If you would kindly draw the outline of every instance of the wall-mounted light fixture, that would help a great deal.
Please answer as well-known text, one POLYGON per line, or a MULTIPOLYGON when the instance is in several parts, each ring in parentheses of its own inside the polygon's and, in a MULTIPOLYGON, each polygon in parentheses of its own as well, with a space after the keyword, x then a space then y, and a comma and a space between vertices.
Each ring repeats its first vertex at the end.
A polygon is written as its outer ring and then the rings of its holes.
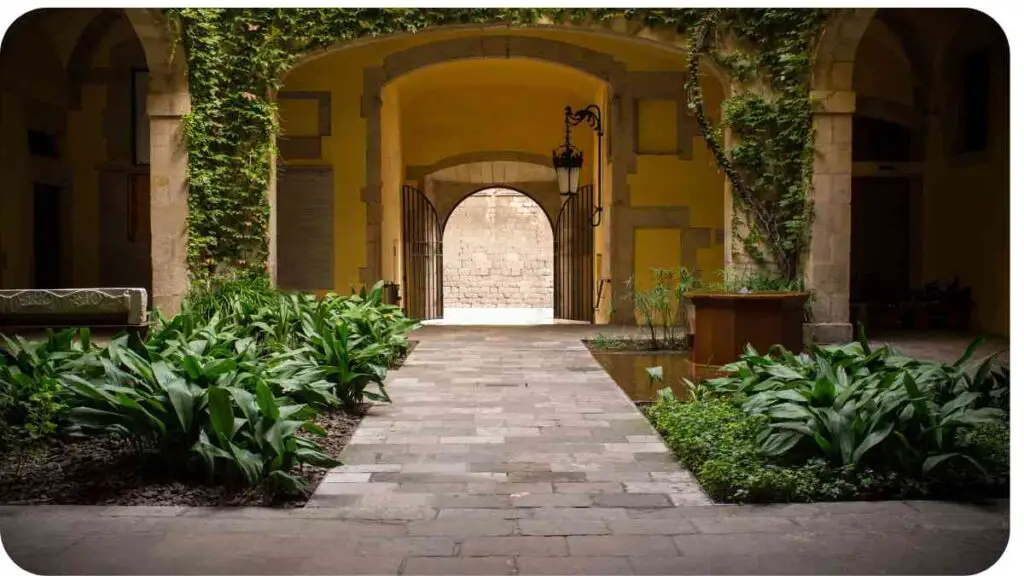
POLYGON ((602 151, 603 131, 600 108, 596 105, 592 104, 574 112, 570 106, 566 106, 564 116, 565 139, 564 143, 553 151, 552 155, 553 165, 556 171, 560 193, 565 196, 573 196, 579 192, 580 175, 584 162, 584 155, 582 150, 572 144, 571 139, 571 132, 574 127, 585 122, 596 132, 598 146, 597 161, 597 180, 595 188, 597 200, 591 219, 592 226, 596 227, 600 225, 603 208, 602 203, 602 170, 603 158, 602 151))

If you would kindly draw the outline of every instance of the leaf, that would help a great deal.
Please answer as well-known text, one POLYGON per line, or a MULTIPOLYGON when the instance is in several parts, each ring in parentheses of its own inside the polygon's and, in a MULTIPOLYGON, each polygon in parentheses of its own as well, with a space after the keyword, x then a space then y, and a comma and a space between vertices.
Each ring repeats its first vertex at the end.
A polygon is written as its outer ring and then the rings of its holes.
POLYGON ((233 443, 229 443, 229 449, 233 458, 232 460, 245 477, 248 484, 253 486, 258 484, 262 475, 263 465, 262 461, 259 457, 248 450, 241 448, 233 443))
POLYGON ((229 441, 233 437, 234 427, 234 416, 230 396, 227 390, 221 387, 214 386, 208 389, 207 392, 211 426, 216 434, 224 438, 229 441))
POLYGON ((774 377, 784 381, 791 381, 804 379, 804 375, 786 366, 779 364, 773 364, 766 367, 764 370, 774 377))
POLYGON ((853 452, 850 464, 857 464, 866 452, 886 439, 892 431, 894 427, 894 423, 890 422, 883 427, 869 433, 853 452))
POLYGON ((646 367, 645 370, 647 374, 651 381, 656 382, 660 382, 664 380, 663 367, 661 366, 655 366, 651 367, 646 367))
POLYGON ((235 369, 237 365, 235 360, 232 358, 224 358, 210 361, 203 366, 202 371, 203 375, 207 380, 212 381, 221 375, 230 372, 235 369))
POLYGON ((934 455, 926 458, 922 466, 922 473, 927 474, 939 464, 954 457, 963 456, 958 453, 944 453, 946 454, 934 455))
POLYGON ((274 470, 268 476, 268 480, 277 492, 290 495, 302 494, 308 491, 308 485, 305 480, 297 476, 288 473, 282 470, 274 470))
POLYGON ((188 434, 192 429, 194 414, 194 398, 186 383, 182 379, 177 379, 167 383, 164 387, 183 431, 188 434))
POLYGON ((282 455, 286 453, 285 440, 289 438, 302 426, 303 422, 292 420, 276 420, 264 434, 264 437, 267 441, 274 449, 277 455, 282 455))
POLYGON ((799 420, 806 419, 810 415, 807 409, 795 404, 787 403, 785 404, 780 404, 771 408, 767 413, 773 418, 788 420, 799 420))
POLYGON ((793 431, 781 432, 770 435, 763 445, 761 449, 764 454, 772 457, 781 455, 787 452, 795 446, 799 441, 802 435, 801 433, 793 431))
POLYGON ((976 350, 986 339, 982 336, 978 336, 965 350, 961 357, 952 365, 956 368, 962 368, 973 355, 976 350))
POLYGON ((277 420, 280 416, 279 409, 273 394, 266 382, 259 380, 256 386, 256 401, 263 416, 272 420, 277 420))

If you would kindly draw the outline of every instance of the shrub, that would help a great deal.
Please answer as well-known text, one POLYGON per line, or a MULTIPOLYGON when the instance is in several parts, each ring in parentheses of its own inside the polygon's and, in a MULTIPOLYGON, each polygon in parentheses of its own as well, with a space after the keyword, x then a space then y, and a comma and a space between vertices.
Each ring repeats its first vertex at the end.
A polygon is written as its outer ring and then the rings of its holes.
POLYGON ((89 334, 87 330, 66 330, 59 333, 49 332, 47 340, 41 343, 30 342, 20 337, 13 339, 3 336, 3 343, 0 347, 0 449, 29 448, 38 442, 56 433, 66 413, 59 377, 72 360, 90 348, 89 334), (75 342, 75 336, 80 336, 80 342, 75 342))
POLYGON ((66 430, 73 435, 117 435, 129 441, 139 453, 155 451, 169 469, 203 474, 211 481, 233 485, 264 486, 268 491, 294 493, 308 489, 297 470, 304 466, 334 466, 338 462, 322 453, 315 442, 297 432, 325 435, 313 422, 319 412, 340 405, 353 409, 366 400, 389 401, 383 384, 387 367, 408 350, 407 332, 415 327, 396 307, 382 304, 380 284, 370 291, 347 297, 280 293, 259 280, 240 278, 215 283, 189 293, 181 313, 171 319, 157 316, 154 331, 143 341, 122 334, 103 348, 91 347, 87 332, 51 334, 42 345, 10 340, 0 355, 0 431, 7 437, 52 434, 66 414, 66 430))
POLYGON ((962 367, 978 344, 974 343, 957 363, 947 366, 907 359, 886 346, 872 352, 864 340, 858 343, 826 348, 811 348, 809 354, 796 355, 776 346, 764 357, 749 348, 739 361, 722 369, 730 375, 705 382, 704 388, 712 393, 729 394, 746 413, 766 418, 768 429, 762 436, 762 452, 771 457, 794 453, 805 458, 820 455, 836 466, 857 466, 862 461, 887 468, 901 468, 906 474, 923 476, 951 459, 961 458, 981 469, 981 465, 955 441, 958 431, 1005 419, 1005 412, 995 407, 1008 397, 1007 388, 990 372, 991 356, 972 377, 962 367))
POLYGON ((706 396, 694 402, 680 403, 669 392, 661 391, 658 402, 648 409, 648 417, 683 464, 692 471, 706 492, 717 501, 755 503, 885 499, 890 498, 961 498, 975 496, 1004 495, 1008 493, 1009 434, 1006 422, 984 425, 962 434, 958 442, 991 472, 981 476, 974 467, 960 462, 953 462, 924 478, 909 476, 897 470, 868 465, 852 466, 837 466, 820 457, 800 458, 767 456, 761 448, 763 435, 769 430, 767 418, 746 413, 729 399, 706 396))

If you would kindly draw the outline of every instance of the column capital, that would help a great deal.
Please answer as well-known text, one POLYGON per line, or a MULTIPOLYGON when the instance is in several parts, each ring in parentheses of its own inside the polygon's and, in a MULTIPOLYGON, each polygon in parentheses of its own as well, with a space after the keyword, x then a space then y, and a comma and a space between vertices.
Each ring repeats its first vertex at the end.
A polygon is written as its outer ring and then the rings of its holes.
POLYGON ((191 109, 190 94, 186 91, 181 92, 163 93, 150 93, 147 98, 147 109, 149 117, 179 118, 188 114, 191 109))
POLYGON ((814 110, 815 114, 854 114, 856 107, 856 96, 854 92, 850 90, 812 90, 810 94, 811 98, 814 102, 814 110))

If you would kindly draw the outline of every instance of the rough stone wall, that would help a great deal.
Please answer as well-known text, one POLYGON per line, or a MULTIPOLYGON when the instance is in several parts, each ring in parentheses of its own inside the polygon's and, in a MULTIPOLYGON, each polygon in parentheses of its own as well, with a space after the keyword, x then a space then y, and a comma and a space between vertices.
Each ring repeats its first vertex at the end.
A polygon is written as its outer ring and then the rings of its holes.
POLYGON ((553 238, 550 224, 542 209, 525 195, 509 190, 487 190, 469 197, 456 208, 449 218, 444 234, 444 307, 449 308, 551 308, 553 304, 553 238))

